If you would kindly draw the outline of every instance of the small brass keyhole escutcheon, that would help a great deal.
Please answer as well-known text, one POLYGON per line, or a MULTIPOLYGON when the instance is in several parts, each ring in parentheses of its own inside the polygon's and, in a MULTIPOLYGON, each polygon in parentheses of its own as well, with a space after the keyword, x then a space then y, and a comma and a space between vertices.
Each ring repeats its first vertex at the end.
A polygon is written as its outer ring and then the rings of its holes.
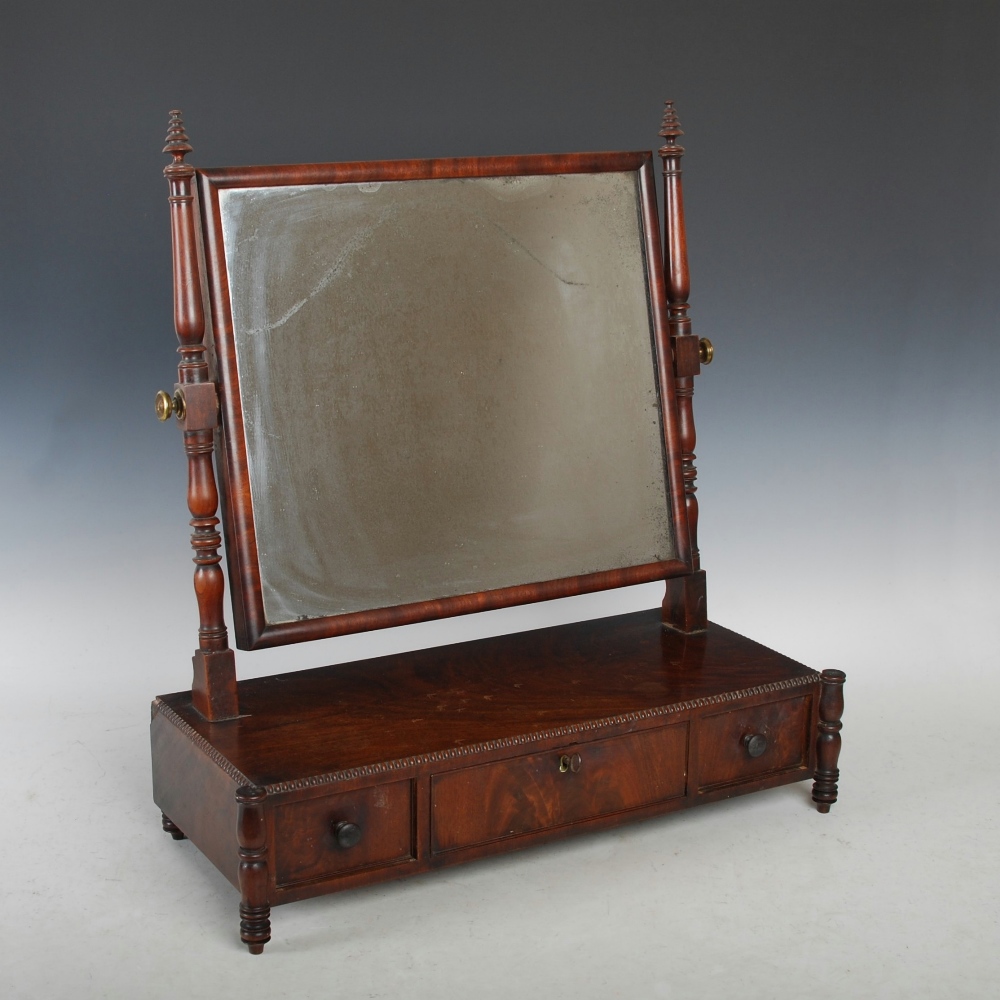
POLYGON ((581 769, 582 763, 582 757, 578 752, 571 755, 561 755, 559 761, 559 771, 562 773, 568 772, 577 773, 581 769))

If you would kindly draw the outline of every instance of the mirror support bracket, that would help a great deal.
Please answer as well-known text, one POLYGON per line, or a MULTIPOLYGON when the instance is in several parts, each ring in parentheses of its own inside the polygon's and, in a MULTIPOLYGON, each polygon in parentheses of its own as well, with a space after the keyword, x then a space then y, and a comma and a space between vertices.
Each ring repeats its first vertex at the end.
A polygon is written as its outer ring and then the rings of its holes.
POLYGON ((685 149, 676 142, 683 133, 672 102, 667 100, 659 134, 665 141, 658 151, 663 164, 664 201, 664 233, 663 266, 678 408, 681 473, 690 557, 691 574, 667 580, 663 607, 663 621, 665 625, 683 632, 698 632, 707 629, 705 574, 701 570, 697 540, 699 512, 697 498, 695 455, 696 436, 693 412, 694 377, 700 373, 700 341, 692 332, 688 300, 690 287, 682 190, 681 161, 685 149))
POLYGON ((195 709, 209 721, 221 721, 239 716, 234 653, 229 647, 223 609, 225 582, 221 566, 217 484, 213 464, 214 430, 218 422, 218 400, 215 384, 210 380, 204 340, 205 316, 200 277, 193 183, 195 169, 183 160, 192 149, 179 111, 172 111, 164 151, 174 159, 163 171, 168 181, 173 259, 174 319, 181 358, 176 389, 183 399, 183 438, 188 461, 188 504, 191 515, 193 559, 195 563, 194 585, 199 611, 199 646, 195 653, 192 699, 195 709))

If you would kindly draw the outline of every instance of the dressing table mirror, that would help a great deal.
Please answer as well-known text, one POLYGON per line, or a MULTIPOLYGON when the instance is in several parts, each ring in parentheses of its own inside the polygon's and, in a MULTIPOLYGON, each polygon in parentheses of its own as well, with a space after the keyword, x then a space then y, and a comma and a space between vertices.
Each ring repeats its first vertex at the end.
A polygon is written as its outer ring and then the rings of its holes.
POLYGON ((705 577, 698 559, 693 381, 714 351, 690 328, 678 117, 668 101, 661 128, 664 201, 662 245, 652 153, 606 153, 196 169, 179 111, 171 113, 167 142, 176 325, 181 358, 174 390, 157 395, 157 415, 179 422, 187 455, 199 628, 191 689, 155 699, 152 711, 153 792, 166 831, 197 846, 240 892, 241 939, 256 954, 270 938, 270 907, 812 777, 819 811, 836 802, 844 673, 816 671, 707 621, 705 577), (662 608, 239 682, 224 616, 223 535, 237 647, 252 650, 660 580, 666 585, 662 608))

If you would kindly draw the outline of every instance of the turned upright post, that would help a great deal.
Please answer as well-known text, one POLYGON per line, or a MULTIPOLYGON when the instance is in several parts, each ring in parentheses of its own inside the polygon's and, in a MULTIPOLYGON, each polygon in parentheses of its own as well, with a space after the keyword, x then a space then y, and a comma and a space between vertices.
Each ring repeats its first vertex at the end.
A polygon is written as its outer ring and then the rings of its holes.
POLYGON ((707 627, 706 586, 704 573, 701 569, 697 540, 698 516, 695 457, 696 438, 693 411, 694 377, 700 373, 700 364, 711 360, 711 344, 694 337, 688 315, 689 278, 681 170, 681 159, 685 150, 676 141, 683 133, 672 102, 667 100, 659 134, 665 140, 659 151, 663 166, 664 198, 664 233, 663 268, 667 297, 668 317, 678 410, 681 469, 690 553, 689 574, 667 579, 663 610, 663 624, 686 633, 704 631, 707 627))
POLYGON ((841 746, 842 717, 844 709, 844 698, 843 689, 846 678, 845 672, 835 669, 825 669, 821 675, 821 688, 816 755, 817 760, 812 797, 820 813, 828 813, 832 804, 836 803, 838 796, 839 767, 838 763, 841 746))
POLYGON ((241 786, 236 793, 238 808, 237 833, 239 861, 238 878, 242 901, 239 906, 241 939, 248 947, 251 954, 260 954, 271 937, 270 924, 270 907, 267 901, 268 869, 267 830, 264 806, 266 799, 266 790, 255 786, 241 786))
POLYGON ((183 429, 185 451, 188 458, 188 502, 195 564, 194 585, 199 611, 199 646, 193 658, 192 704, 210 722, 239 716, 234 655, 229 646, 223 611, 224 577, 221 566, 217 487, 213 465, 214 436, 218 421, 218 398, 205 355, 205 318, 199 267, 193 184, 195 169, 183 160, 192 149, 179 111, 171 111, 169 127, 163 152, 172 155, 172 161, 163 171, 168 181, 173 257, 174 317, 181 358, 173 398, 162 392, 157 399, 157 414, 165 420, 174 412, 183 429))

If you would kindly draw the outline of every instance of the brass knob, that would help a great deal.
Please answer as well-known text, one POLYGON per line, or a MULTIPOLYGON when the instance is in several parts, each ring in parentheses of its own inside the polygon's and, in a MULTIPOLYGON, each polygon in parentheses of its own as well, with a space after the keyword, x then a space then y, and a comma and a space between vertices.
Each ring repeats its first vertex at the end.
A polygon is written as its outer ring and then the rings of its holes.
POLYGON ((699 359, 702 365, 708 365, 712 362, 714 355, 714 348, 711 341, 706 338, 699 339, 699 359))
POLYGON ((563 773, 567 772, 578 773, 582 766, 582 757, 578 752, 571 755, 561 755, 559 761, 559 771, 563 773))
POLYGON ((748 755, 752 758, 760 757, 767 750, 767 738, 762 734, 747 734, 743 739, 743 743, 748 755))
POLYGON ((185 412, 185 401, 183 393, 178 389, 172 397, 166 390, 160 390, 155 396, 155 411, 158 419, 165 422, 175 413, 179 419, 183 419, 185 412))
POLYGON ((346 849, 355 846, 360 842, 362 835, 361 828, 356 824, 346 821, 341 821, 333 824, 333 832, 336 840, 339 847, 346 849))

